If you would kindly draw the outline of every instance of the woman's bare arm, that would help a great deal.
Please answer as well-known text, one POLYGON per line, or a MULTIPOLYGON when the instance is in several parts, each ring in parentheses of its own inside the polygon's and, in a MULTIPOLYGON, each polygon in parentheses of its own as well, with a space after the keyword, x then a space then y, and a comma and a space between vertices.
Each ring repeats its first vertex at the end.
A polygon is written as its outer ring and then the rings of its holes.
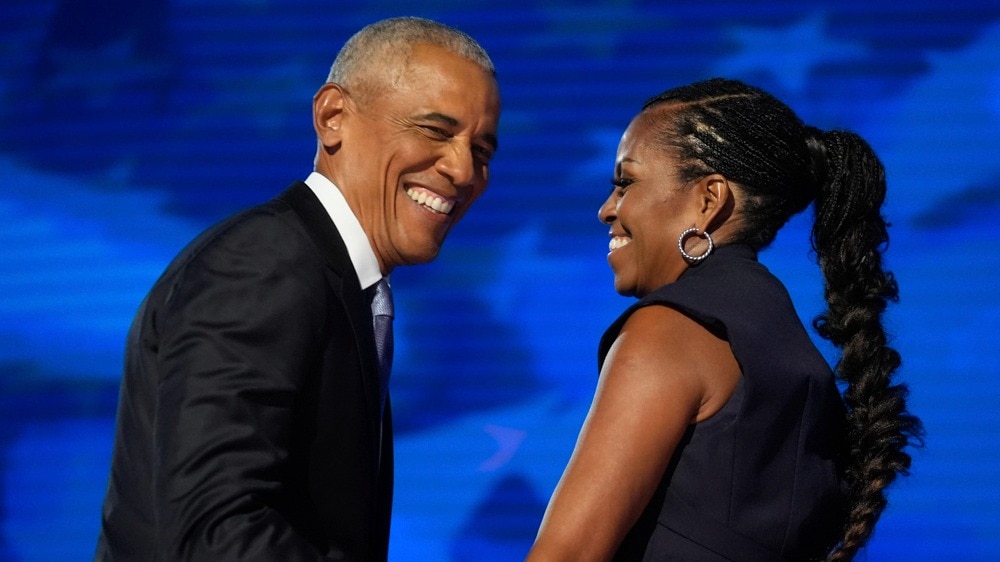
POLYGON ((726 341, 720 339, 680 312, 663 306, 650 306, 639 309, 628 319, 605 360, 593 402, 571 458, 550 501, 534 545, 526 560, 532 562, 567 561, 580 562, 609 560, 648 503, 687 427, 714 414, 727 402, 739 378, 739 368, 726 341))

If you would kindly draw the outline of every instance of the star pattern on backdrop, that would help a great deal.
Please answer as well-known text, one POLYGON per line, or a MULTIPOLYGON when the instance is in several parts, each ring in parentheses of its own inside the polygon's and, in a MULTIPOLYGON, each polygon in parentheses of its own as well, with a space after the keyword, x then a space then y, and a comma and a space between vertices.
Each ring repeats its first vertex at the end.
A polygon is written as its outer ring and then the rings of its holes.
POLYGON ((791 93, 799 93, 803 91, 813 70, 821 64, 833 62, 843 62, 862 58, 868 52, 865 47, 857 43, 837 39, 831 36, 823 14, 818 13, 783 27, 738 27, 731 30, 730 35, 735 44, 733 49, 734 55, 722 59, 713 69, 716 75, 728 77, 742 77, 755 72, 764 72, 771 75, 780 86, 791 93))

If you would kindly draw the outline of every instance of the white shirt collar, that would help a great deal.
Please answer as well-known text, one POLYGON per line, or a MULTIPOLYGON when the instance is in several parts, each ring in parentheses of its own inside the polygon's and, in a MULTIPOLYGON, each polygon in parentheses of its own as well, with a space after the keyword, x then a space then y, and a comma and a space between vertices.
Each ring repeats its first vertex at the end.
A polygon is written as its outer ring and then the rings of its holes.
POLYGON ((324 176, 316 172, 312 172, 304 182, 310 187, 320 201, 343 238, 345 244, 363 290, 377 283, 382 277, 376 256, 367 237, 360 223, 341 192, 337 186, 324 176))

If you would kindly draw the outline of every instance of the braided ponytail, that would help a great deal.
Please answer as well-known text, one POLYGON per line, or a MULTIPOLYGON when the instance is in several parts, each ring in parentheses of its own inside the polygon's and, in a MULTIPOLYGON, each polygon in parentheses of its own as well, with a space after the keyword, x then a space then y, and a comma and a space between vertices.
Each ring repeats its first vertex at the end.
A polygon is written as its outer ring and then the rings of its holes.
POLYGON ((822 135, 822 142, 808 141, 816 161, 826 160, 825 178, 816 201, 812 243, 825 278, 825 296, 829 309, 814 320, 813 325, 820 335, 840 348, 842 354, 836 366, 837 377, 847 384, 844 397, 848 410, 844 472, 848 488, 848 516, 841 538, 828 559, 832 561, 850 560, 871 536, 874 527, 887 503, 885 490, 899 474, 907 475, 911 459, 905 448, 912 442, 920 443, 923 431, 920 421, 906 410, 907 387, 902 383, 892 383, 892 375, 901 363, 899 353, 890 346, 881 318, 888 303, 898 301, 898 288, 893 275, 882 268, 882 253, 888 242, 887 224, 880 212, 886 189, 884 170, 876 155, 861 137, 847 131, 832 131, 822 135))

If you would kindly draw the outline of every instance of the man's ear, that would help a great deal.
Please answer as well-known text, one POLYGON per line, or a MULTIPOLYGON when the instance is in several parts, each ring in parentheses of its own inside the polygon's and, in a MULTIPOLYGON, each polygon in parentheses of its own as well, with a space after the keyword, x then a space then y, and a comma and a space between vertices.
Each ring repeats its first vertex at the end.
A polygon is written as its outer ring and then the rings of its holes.
POLYGON ((332 149, 338 146, 342 140, 341 131, 341 124, 344 111, 346 93, 340 85, 335 83, 325 83, 315 95, 313 101, 313 117, 314 127, 320 144, 328 149, 332 149))
POLYGON ((735 206, 734 194, 727 179, 720 174, 714 173, 699 180, 695 188, 698 194, 699 212, 698 227, 704 231, 713 231, 727 221, 732 214, 735 206))

